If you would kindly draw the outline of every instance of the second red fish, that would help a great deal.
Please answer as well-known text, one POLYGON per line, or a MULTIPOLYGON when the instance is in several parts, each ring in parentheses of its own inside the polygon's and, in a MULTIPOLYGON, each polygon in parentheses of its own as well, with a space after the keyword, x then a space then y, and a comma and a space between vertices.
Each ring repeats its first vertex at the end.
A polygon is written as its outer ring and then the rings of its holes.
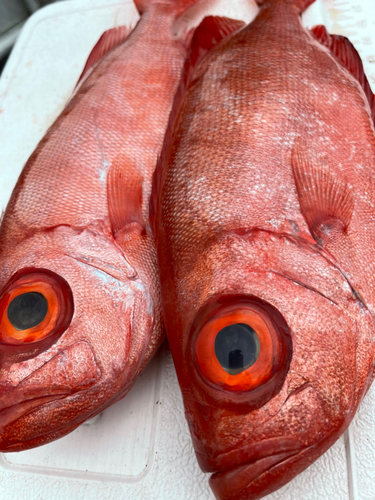
POLYGON ((280 488, 325 452, 346 429, 372 380, 375 354, 374 318, 375 306, 375 161, 374 102, 357 53, 346 39, 329 36, 322 27, 310 33, 303 28, 299 15, 313 0, 258 0, 261 9, 253 23, 217 44, 204 58, 200 57, 212 42, 212 18, 197 35, 165 147, 154 188, 155 222, 165 322, 195 450, 202 470, 213 473, 210 483, 216 497, 222 500, 256 500, 280 488))

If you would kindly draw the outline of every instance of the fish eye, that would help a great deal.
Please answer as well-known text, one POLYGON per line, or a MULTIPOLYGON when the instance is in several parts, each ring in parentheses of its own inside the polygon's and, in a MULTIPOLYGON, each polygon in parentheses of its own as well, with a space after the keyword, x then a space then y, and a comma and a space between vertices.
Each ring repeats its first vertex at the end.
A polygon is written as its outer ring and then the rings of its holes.
POLYGON ((237 301, 232 300, 227 304, 212 311, 197 330, 193 344, 193 355, 201 377, 207 382, 223 389, 233 392, 253 391, 271 381, 285 376, 290 362, 292 348, 291 344, 290 333, 281 315, 274 307, 255 297, 237 301))
POLYGON ((61 277, 49 270, 29 268, 17 272, 8 283, 0 296, 0 343, 14 345, 32 343, 42 340, 48 336, 56 335, 63 332, 70 324, 74 309, 72 292, 67 282, 61 277))
POLYGON ((225 327, 217 333, 214 346, 215 350, 215 354, 220 364, 225 371, 231 375, 235 375, 245 370, 254 364, 259 357, 260 351, 260 344, 259 337, 254 329, 249 325, 242 323, 236 323, 225 327))
POLYGON ((11 324, 15 329, 20 331, 35 327, 42 322, 46 315, 48 310, 48 303, 46 298, 40 292, 29 292, 16 296, 10 303, 7 310, 8 318, 11 324))

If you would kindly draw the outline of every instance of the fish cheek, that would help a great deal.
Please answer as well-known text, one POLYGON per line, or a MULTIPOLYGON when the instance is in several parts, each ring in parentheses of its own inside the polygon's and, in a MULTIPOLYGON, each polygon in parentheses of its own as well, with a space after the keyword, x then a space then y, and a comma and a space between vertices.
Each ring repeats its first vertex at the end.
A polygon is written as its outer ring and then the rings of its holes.
MULTIPOLYGON (((303 315, 294 315, 294 356, 291 365, 291 371, 288 383, 293 380, 293 373, 299 374, 306 382, 306 387, 311 387, 315 392, 319 402, 315 404, 317 414, 323 410, 329 423, 330 432, 336 432, 340 429, 349 421, 355 402, 355 397, 357 374, 356 355, 358 328, 358 322, 343 309, 321 295, 309 290, 301 289, 299 298, 306 304, 303 315)), ((297 393, 304 394, 303 386, 294 388, 290 383, 292 391, 288 397, 293 401, 297 393)), ((312 435, 312 430, 308 431, 301 426, 300 430, 301 434, 312 435)), ((304 412, 307 413, 308 402, 306 402, 304 412)))
POLYGON ((312 386, 308 384, 298 392, 289 397, 282 407, 277 418, 283 435, 297 439, 305 444, 305 446, 310 446, 321 440, 331 428, 331 416, 327 411, 328 409, 326 403, 321 398, 312 386))
POLYGON ((83 338, 89 342, 93 349, 102 370, 102 379, 100 384, 105 385, 107 393, 111 393, 115 397, 119 390, 122 394, 129 389, 136 377, 149 359, 146 355, 154 325, 154 314, 152 300, 146 286, 142 286, 140 279, 121 281, 97 269, 93 269, 87 266, 84 284, 77 287, 76 300, 77 304, 74 328, 69 334, 72 339, 83 338), (85 290, 90 286, 90 304, 87 303, 87 294, 85 290))

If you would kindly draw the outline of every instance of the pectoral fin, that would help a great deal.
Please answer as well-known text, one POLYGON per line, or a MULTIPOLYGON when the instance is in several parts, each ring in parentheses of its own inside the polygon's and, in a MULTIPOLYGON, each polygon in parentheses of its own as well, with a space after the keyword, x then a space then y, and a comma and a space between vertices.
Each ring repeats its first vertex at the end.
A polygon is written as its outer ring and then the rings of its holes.
POLYGON ((326 157, 315 154, 313 150, 297 145, 292 154, 292 168, 302 214, 305 219, 314 238, 320 241, 330 235, 346 232, 351 220, 354 207, 354 201, 353 194, 344 177, 335 172, 329 165, 326 157))
POLYGON ((120 152, 113 162, 109 170, 107 181, 107 189, 109 216, 114 234, 119 231, 128 227, 133 223, 137 223, 142 230, 145 226, 142 214, 143 179, 134 161, 125 154, 120 152))

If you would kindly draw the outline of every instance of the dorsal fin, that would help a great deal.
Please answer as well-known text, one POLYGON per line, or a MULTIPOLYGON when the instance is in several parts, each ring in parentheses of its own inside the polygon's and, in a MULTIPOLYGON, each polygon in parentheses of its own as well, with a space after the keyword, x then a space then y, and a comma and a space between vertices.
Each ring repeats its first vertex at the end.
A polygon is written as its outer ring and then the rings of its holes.
POLYGON ((195 31, 192 40, 190 48, 185 64, 183 78, 185 84, 182 90, 185 92, 191 81, 198 65, 209 51, 216 45, 231 34, 245 26, 244 21, 235 20, 224 17, 212 16, 207 16, 201 23, 195 31))
POLYGON ((139 172, 135 163, 124 154, 120 153, 115 159, 109 169, 107 180, 107 189, 109 216, 114 234, 118 231, 128 226, 132 223, 137 223, 144 229, 144 222, 142 214, 142 198, 143 178, 139 172))
POLYGON ((348 70, 351 75, 359 82, 364 91, 369 103, 371 111, 371 117, 375 126, 375 99, 364 71, 363 64, 357 51, 353 45, 346 37, 339 35, 330 35, 322 24, 313 28, 311 32, 315 39, 319 41, 324 46, 329 49, 332 55, 339 64, 348 70))
POLYGON ((189 52, 187 57, 185 63, 180 84, 174 99, 174 103, 171 112, 162 150, 153 175, 153 183, 150 201, 150 224, 155 237, 155 227, 158 199, 162 183, 163 169, 167 157, 167 153, 172 135, 173 126, 181 103, 195 75, 195 71, 199 64, 208 52, 216 45, 228 36, 242 28, 245 24, 244 22, 223 17, 213 16, 207 16, 200 24, 195 31, 192 40, 189 52))
POLYGON ((354 200, 352 192, 346 181, 330 168, 326 157, 315 155, 312 149, 297 147, 292 151, 292 168, 302 214, 307 222, 311 233, 316 240, 320 240, 324 232, 325 227, 337 230, 342 233, 346 232, 351 220, 354 207, 354 200))
POLYGON ((92 66, 97 62, 107 53, 115 47, 121 44, 128 36, 133 29, 122 26, 121 27, 113 28, 108 30, 104 32, 92 50, 88 58, 85 66, 83 70, 77 83, 77 86, 92 66))
POLYGON ((256 2, 260 7, 267 6, 278 3, 282 3, 287 4, 287 3, 295 5, 299 8, 301 14, 308 6, 312 4, 315 0, 256 0, 256 2))

